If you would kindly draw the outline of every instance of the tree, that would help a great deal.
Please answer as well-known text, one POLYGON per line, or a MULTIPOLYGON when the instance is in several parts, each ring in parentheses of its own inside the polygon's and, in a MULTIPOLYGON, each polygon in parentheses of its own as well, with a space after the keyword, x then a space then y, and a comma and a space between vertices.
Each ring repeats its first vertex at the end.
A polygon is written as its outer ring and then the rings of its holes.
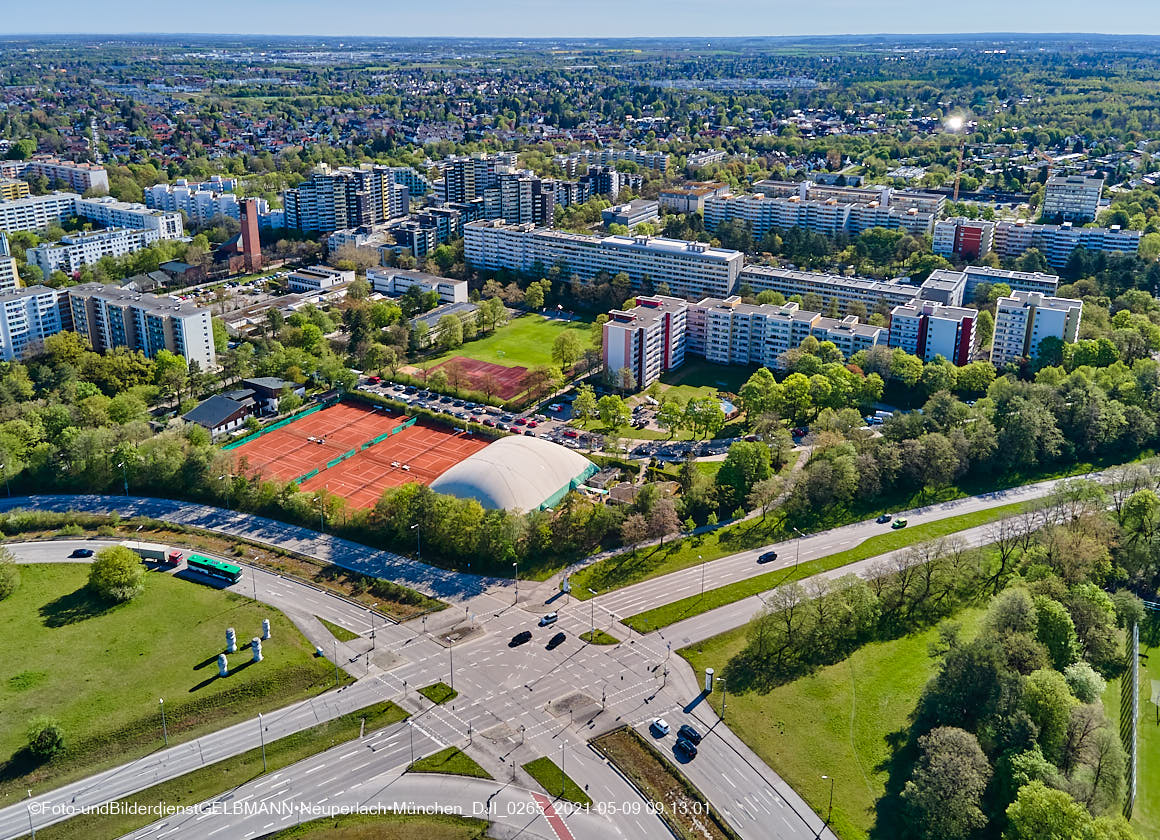
POLYGON ((154 357, 154 382, 161 388, 162 392, 172 399, 177 400, 186 388, 188 376, 188 366, 184 357, 165 349, 160 349, 154 357))
POLYGON ((643 515, 639 513, 632 513, 625 517, 620 526, 620 534, 622 543, 631 546, 634 552, 638 543, 644 539, 648 528, 646 521, 643 515))
POLYGON ((730 509, 745 500, 756 483, 768 479, 771 475, 770 457, 768 448, 763 443, 739 441, 731 445, 724 461, 716 476, 716 483, 719 489, 719 497, 723 506, 730 509))
POLYGON ((1048 788, 1042 781, 1035 780, 1019 789, 1016 800, 1006 809, 1008 827, 1004 834, 1004 840, 1075 840, 1086 837, 1085 830, 1091 823, 1091 816, 1085 808, 1065 792, 1048 788))
POLYGON ((1077 662, 1068 666, 1064 672, 1064 676, 1073 695, 1082 703, 1089 704, 1098 702, 1106 687, 1106 681, 1087 662, 1077 662))
POLYGON ((597 401, 597 413, 604 428, 614 433, 630 422, 632 415, 621 397, 613 395, 606 395, 597 401))
POLYGON ((647 531, 650 538, 660 538, 662 546, 665 536, 678 532, 680 528, 680 521, 673 502, 670 498, 662 498, 653 504, 647 518, 647 531))
POLYGON ((1045 596, 1037 596, 1035 602, 1037 617, 1037 638, 1047 648, 1053 667, 1061 671, 1077 659, 1079 647, 1074 624, 1066 609, 1058 602, 1045 596))
POLYGON ((580 385, 576 390, 575 398, 572 403, 572 415, 582 421, 597 416, 597 400, 593 388, 589 385, 580 385))
POLYGON ((676 399, 668 399, 661 403, 656 412, 656 422, 658 426, 668 432, 670 439, 681 429, 685 422, 683 406, 676 399))
POLYGON ((48 761, 61 752, 65 746, 65 739, 63 730, 55 719, 43 715, 31 722, 27 731, 26 749, 31 757, 38 762, 48 761))
POLYGON ((1052 669, 1045 668, 1034 671, 1027 677, 1022 701, 1023 708, 1038 728, 1040 747, 1045 757, 1054 762, 1059 760, 1069 720, 1072 697, 1063 675, 1052 669))
POLYGON ((90 566, 88 584, 95 594, 108 601, 119 602, 129 601, 143 591, 145 571, 140 558, 135 552, 123 546, 111 546, 98 552, 94 561, 90 566))
POLYGON ((574 330, 564 330, 554 341, 552 349, 552 358, 558 364, 562 371, 568 371, 582 355, 582 348, 574 330))
POLYGON ((441 344, 447 351, 460 347, 463 343, 463 325, 461 320, 453 314, 445 314, 438 319, 436 330, 441 344))
POLYGON ((939 727, 919 738, 918 743, 921 753, 910 780, 906 784, 902 794, 903 801, 912 815, 917 837, 932 840, 961 840, 986 825, 987 819, 980 806, 991 775, 991 766, 973 734, 954 727, 939 727))
POLYGON ((539 310, 543 308, 545 301, 545 296, 544 291, 539 283, 534 282, 528 286, 525 292, 524 301, 528 308, 534 310, 539 310))
POLYGON ((284 389, 285 393, 278 399, 278 412, 284 414, 292 412, 299 408, 303 403, 302 397, 288 389, 284 389))
POLYGON ((772 476, 763 480, 757 481, 752 487, 746 500, 746 504, 752 509, 761 508, 762 518, 764 522, 769 507, 780 496, 784 483, 780 477, 772 476))

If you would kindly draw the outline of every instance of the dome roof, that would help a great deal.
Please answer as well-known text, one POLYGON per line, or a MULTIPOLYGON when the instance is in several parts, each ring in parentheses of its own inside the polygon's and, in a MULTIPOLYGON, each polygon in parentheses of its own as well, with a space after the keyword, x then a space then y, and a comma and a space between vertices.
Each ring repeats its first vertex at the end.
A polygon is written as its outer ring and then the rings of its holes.
POLYGON ((568 490, 596 471, 596 465, 578 453, 540 438, 513 435, 498 440, 442 473, 430 486, 433 491, 479 501, 484 508, 529 511, 553 503, 568 490))

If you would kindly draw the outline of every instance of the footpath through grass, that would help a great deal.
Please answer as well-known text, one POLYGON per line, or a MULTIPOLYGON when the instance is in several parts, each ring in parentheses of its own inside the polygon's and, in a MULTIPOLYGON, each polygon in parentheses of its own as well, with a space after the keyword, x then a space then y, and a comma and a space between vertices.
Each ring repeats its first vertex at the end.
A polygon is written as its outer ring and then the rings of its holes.
POLYGON ((592 740, 592 745, 626 775, 643 794, 646 801, 664 804, 659 816, 680 840, 740 840, 735 831, 726 823, 695 786, 667 759, 630 727, 623 727, 592 740))
MULTIPOLYGON (((932 628, 894 640, 867 644, 843 661, 762 694, 756 691, 728 695, 725 722, 820 815, 826 813, 830 788, 823 775, 834 778, 832 829, 844 840, 865 839, 875 819, 875 802, 883 795, 896 745, 903 742, 921 692, 938 665, 929 655, 929 645, 938 639, 938 628, 932 628)), ((708 666, 722 673, 728 661, 746 646, 745 626, 679 651, 699 675, 708 666)), ((973 638, 984 610, 971 607, 954 615, 964 641, 973 638)), ((721 692, 715 692, 707 699, 720 714, 721 692)))
POLYGON ((431 755, 418 759, 408 768, 408 772, 456 775, 486 779, 494 779, 489 773, 459 748, 451 746, 431 755))
POLYGON ((588 806, 592 804, 592 799, 548 757, 541 757, 522 765, 523 769, 550 794, 583 806, 588 806))
POLYGON ((110 606, 87 590, 88 564, 20 565, 21 585, 0 607, 0 638, 4 639, 5 676, 0 681, 0 807, 24 797, 28 789, 39 792, 132 760, 163 746, 158 698, 163 698, 170 744, 182 742, 334 687, 335 677, 332 664, 313 655, 313 647, 280 611, 245 597, 160 572, 146 573, 144 592, 128 603, 110 606), (49 763, 35 765, 22 750, 29 721, 43 714, 58 720, 64 732, 66 749, 49 763), (263 618, 271 621, 272 638, 263 643, 264 661, 253 664, 248 646, 229 656, 229 677, 218 678, 217 655, 225 650, 225 629, 235 627, 239 646, 260 635, 263 618))
POLYGON ((488 820, 448 815, 376 814, 353 814, 321 819, 283 830, 266 836, 263 840, 488 840, 488 820))
POLYGON ((676 622, 775 588, 780 585, 919 543, 944 537, 1016 514, 1025 508, 1026 503, 1014 503, 999 507, 934 521, 869 537, 858 545, 844 551, 759 575, 706 591, 704 595, 693 595, 628 617, 621 622, 641 633, 667 626, 676 622))
MULTIPOLYGON (((408 713, 388 700, 266 744, 267 772, 273 772, 358 737, 365 717, 367 733, 404 720, 408 713)), ((118 801, 125 806, 137 803, 143 806, 164 802, 170 806, 192 806, 263 775, 262 753, 260 747, 149 788, 118 801)), ((93 813, 79 816, 37 831, 37 837, 46 840, 90 840, 97 837, 119 837, 156 821, 156 816, 147 814, 105 814, 93 813)))

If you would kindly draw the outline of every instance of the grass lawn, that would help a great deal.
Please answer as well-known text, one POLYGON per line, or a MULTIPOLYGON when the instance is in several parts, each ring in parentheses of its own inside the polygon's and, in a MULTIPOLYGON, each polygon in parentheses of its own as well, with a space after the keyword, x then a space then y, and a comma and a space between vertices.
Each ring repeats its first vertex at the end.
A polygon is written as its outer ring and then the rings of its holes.
POLYGON ((724 461, 696 461, 694 464, 694 470, 712 480, 715 480, 718 473, 724 461))
MULTIPOLYGON (((406 711, 388 700, 266 744, 267 772, 271 773, 359 736, 363 717, 368 732, 399 722, 407 717, 406 711)), ((262 756, 260 747, 149 788, 119 801, 125 803, 155 804, 162 801, 174 806, 191 806, 252 780, 263 774, 262 756)), ((46 840, 88 840, 95 837, 119 837, 155 821, 156 817, 148 814, 110 814, 92 813, 78 816, 39 830, 36 837, 46 840)))
POLYGON ((419 366, 425 368, 444 362, 456 355, 507 366, 524 366, 530 368, 543 365, 553 365, 552 350, 556 338, 565 331, 574 331, 583 350, 591 347, 591 322, 550 319, 534 313, 516 318, 485 337, 465 343, 459 348, 423 361, 419 366))
POLYGON ((548 757, 541 757, 522 765, 522 768, 550 794, 584 806, 591 805, 592 801, 588 795, 548 757))
POLYGON ((598 629, 594 631, 586 631, 580 635, 580 639, 585 642, 598 645, 612 645, 617 644, 619 640, 602 630, 598 629))
POLYGON ((359 638, 359 634, 353 632, 348 629, 318 616, 314 617, 340 642, 348 642, 353 640, 359 638))
POLYGON ((458 696, 458 692, 443 682, 438 682, 431 685, 419 689, 419 693, 437 705, 442 704, 451 700, 458 696))
MULTIPOLYGON (((1151 703, 1151 681, 1160 680, 1160 613, 1149 613, 1140 631, 1140 695, 1139 699, 1137 791, 1131 822, 1142 837, 1160 837, 1160 723, 1156 706, 1151 703)), ((1117 729, 1121 716, 1121 685, 1119 679, 1110 681, 1103 697, 1106 713, 1117 729)))
POLYGON ((489 824, 486 820, 448 815, 376 814, 353 814, 320 819, 268 835, 264 840, 487 840, 489 824))
MULTIPOLYGON (((817 814, 826 814, 830 789, 822 774, 835 778, 832 827, 843 840, 865 838, 875 819, 875 801, 884 794, 894 743, 904 736, 909 726, 909 717, 936 665, 927 652, 929 644, 937 639, 936 627, 894 640, 867 644, 842 661, 765 693, 728 694, 725 722, 800 794, 817 814)), ((680 651, 700 675, 705 667, 715 667, 718 673, 746 645, 746 631, 743 627, 680 651)), ((985 610, 973 607, 959 612, 953 619, 962 626, 961 639, 971 639, 985 610)), ((720 713, 721 692, 713 692, 708 701, 720 713)))
MULTIPOLYGON (((659 546, 616 555, 585 567, 571 576, 573 595, 582 600, 590 597, 589 588, 601 593, 696 565, 742 551, 789 539, 793 535, 774 514, 764 522, 756 518, 710 532, 659 546)), ((811 574, 912 544, 946 535, 1016 513, 1023 505, 1014 504, 948 518, 870 537, 852 548, 828 557, 800 564, 799 575, 809 568, 811 574)), ((774 583, 752 591, 764 591, 792 572, 779 570, 750 580, 768 579, 774 583)), ((754 593, 748 591, 715 604, 729 603, 754 593)), ((748 580, 731 586, 749 584, 748 580)))
POLYGON ((487 779, 493 778, 488 772, 459 748, 451 746, 431 755, 418 759, 408 768, 410 772, 456 775, 487 779))
POLYGON ((738 835, 707 802, 698 789, 665 757, 630 727, 623 727, 592 740, 592 746, 631 779, 649 802, 664 802, 661 818, 681 840, 739 840, 738 835))
POLYGON ((678 387, 687 386, 691 389, 708 388, 736 394, 757 368, 746 366, 720 365, 697 358, 687 356, 683 365, 675 370, 666 372, 661 378, 662 385, 678 387))
POLYGON ((799 564, 795 567, 780 569, 706 591, 704 597, 698 594, 629 617, 622 622, 640 632, 647 632, 774 588, 784 583, 804 578, 911 545, 945 536, 1017 513, 1024 507, 1024 503, 1015 503, 992 509, 975 512, 876 535, 847 550, 799 564))
POLYGON ((334 669, 330 662, 313 656, 313 647, 281 612, 245 597, 161 573, 147 573, 144 592, 130 603, 109 607, 88 594, 86 564, 21 565, 21 585, 0 610, 0 638, 5 638, 5 679, 0 684, 0 757, 0 805, 9 804, 31 788, 40 791, 133 759, 163 747, 158 698, 164 699, 170 743, 184 741, 334 687, 334 669), (27 723, 41 714, 56 718, 65 732, 66 750, 49 763, 34 767, 22 751, 27 723), (248 646, 229 656, 230 676, 218 679, 216 658, 224 649, 226 627, 235 627, 240 645, 259 634, 263 617, 271 621, 272 638, 263 643, 264 662, 252 665, 248 646))

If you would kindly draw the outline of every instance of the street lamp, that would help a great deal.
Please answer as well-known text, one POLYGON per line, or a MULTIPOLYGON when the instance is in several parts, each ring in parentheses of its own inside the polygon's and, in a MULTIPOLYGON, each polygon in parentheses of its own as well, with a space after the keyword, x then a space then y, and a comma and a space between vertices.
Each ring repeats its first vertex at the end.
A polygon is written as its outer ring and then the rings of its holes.
POLYGON ((128 494, 127 469, 126 463, 123 461, 117 465, 122 468, 123 474, 124 490, 124 494, 127 498, 128 494))
POLYGON ((227 479, 231 477, 226 474, 224 474, 219 476, 219 481, 225 481, 225 491, 227 503, 227 509, 232 509, 230 498, 230 494, 231 486, 227 479))
POLYGON ((727 687, 725 677, 716 677, 716 681, 722 684, 722 698, 721 719, 724 723, 725 718, 727 695, 727 687))
POLYGON ((800 554, 801 540, 805 538, 804 534, 794 526, 790 528, 797 534, 798 539, 795 545, 795 562, 794 566, 795 578, 796 575, 798 564, 800 560, 800 554))
POLYGON ((11 497, 11 493, 9 479, 6 469, 6 464, 0 462, 0 470, 3 470, 4 476, 7 492, 8 497, 11 497))
POLYGON ((596 591, 595 591, 589 587, 587 590, 593 597, 590 601, 590 621, 591 625, 590 638, 590 643, 595 641, 594 609, 594 599, 597 595, 596 591))
POLYGON ((416 523, 410 526, 410 529, 416 531, 417 559, 421 561, 421 539, 420 524, 416 523))
POLYGON ((168 745, 167 727, 164 708, 164 702, 163 698, 159 698, 159 699, 163 728, 163 737, 166 748, 168 745))
POLYGON ((263 763, 263 773, 267 772, 267 763, 264 739, 264 729, 262 717, 262 713, 258 712, 258 719, 263 763))
POLYGON ((371 610, 370 610, 372 630, 371 634, 372 646, 371 650, 375 650, 375 639, 376 635, 375 628, 375 610, 377 607, 377 602, 371 605, 371 610))
POLYGON ((518 557, 513 563, 513 576, 515 587, 515 598, 512 606, 518 605, 518 557))
POLYGON ((315 497, 315 501, 319 504, 320 524, 320 532, 325 533, 325 522, 324 518, 325 510, 324 499, 320 490, 315 497))
POLYGON ((832 814, 832 804, 834 784, 834 778, 823 774, 820 779, 824 780, 828 780, 831 782, 829 796, 829 802, 827 816, 823 828, 828 827, 832 814))
POLYGON ((408 718, 407 723, 410 744, 411 764, 413 766, 415 762, 413 739, 413 722, 408 718))
POLYGON ((705 586, 705 571, 706 565, 703 559, 702 555, 698 554, 698 558, 701 562, 701 597, 704 598, 705 586))

